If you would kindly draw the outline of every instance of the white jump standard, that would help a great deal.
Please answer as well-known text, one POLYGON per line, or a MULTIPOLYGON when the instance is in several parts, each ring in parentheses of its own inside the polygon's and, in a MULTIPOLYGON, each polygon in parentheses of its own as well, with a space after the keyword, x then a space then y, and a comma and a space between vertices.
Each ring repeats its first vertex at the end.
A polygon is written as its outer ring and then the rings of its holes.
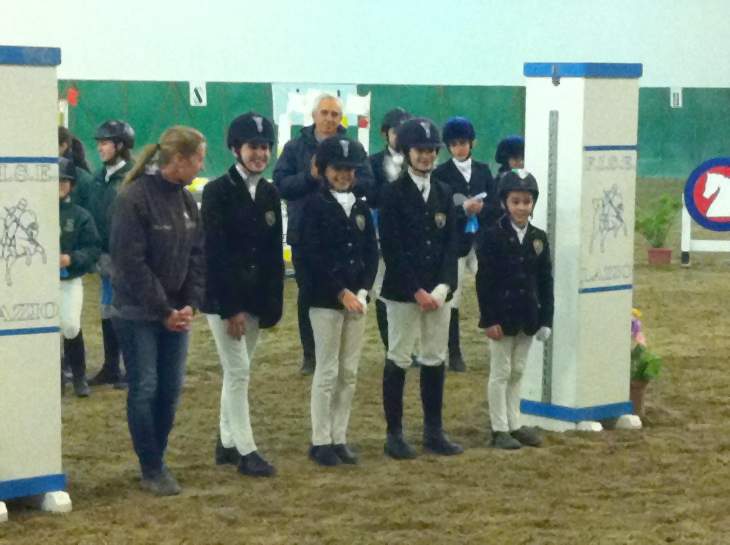
POLYGON ((599 431, 603 421, 618 419, 618 426, 639 427, 641 422, 633 415, 629 399, 630 359, 629 323, 633 289, 633 246, 638 119, 638 79, 642 73, 642 64, 566 63, 525 63, 524 73, 527 78, 525 165, 543 185, 534 216, 534 223, 547 231, 553 254, 555 286, 554 335, 543 352, 532 350, 523 381, 521 408, 524 423, 559 431, 575 429, 599 431))
POLYGON ((71 511, 71 501, 66 491, 66 478, 62 472, 61 435, 59 312, 59 215, 56 66, 61 62, 60 49, 53 48, 15 47, 0 46, 0 77, 4 90, 0 111, 0 163, 3 173, 0 185, 0 253, 2 268, 0 285, 0 437, 0 523, 9 516, 2 500, 31 496, 40 509, 55 512, 71 511))

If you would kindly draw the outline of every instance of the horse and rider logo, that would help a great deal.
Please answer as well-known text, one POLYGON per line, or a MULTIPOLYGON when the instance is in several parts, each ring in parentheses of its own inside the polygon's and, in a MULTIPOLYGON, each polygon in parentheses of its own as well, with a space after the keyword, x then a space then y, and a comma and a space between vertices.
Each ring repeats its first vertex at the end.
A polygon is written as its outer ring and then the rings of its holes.
POLYGON ((446 224, 447 218, 446 214, 442 213, 436 213, 434 217, 435 225, 436 223, 437 228, 442 229, 446 224))
POLYGON ((13 286, 11 271, 14 265, 19 259, 24 258, 26 266, 30 266, 34 255, 40 255, 43 263, 47 262, 46 251, 38 241, 39 227, 36 213, 28 207, 28 201, 22 197, 15 206, 8 207, 4 205, 0 211, 0 259, 4 265, 4 279, 7 286, 13 286))
POLYGON ((268 227, 272 227, 275 224, 276 220, 276 216, 274 210, 270 210, 265 212, 264 218, 266 223, 268 227))
POLYGON ((698 166, 689 176, 684 189, 684 195, 685 205, 692 219, 705 228, 716 231, 730 231, 730 157, 719 157, 707 161, 698 166))
POLYGON ((624 203, 623 196, 620 191, 617 184, 613 184, 608 190, 603 190, 601 198, 592 199, 593 209, 593 219, 592 234, 589 248, 589 252, 593 253, 594 245, 597 240, 600 245, 600 251, 604 254, 607 237, 612 234, 615 240, 621 231, 625 238, 628 234, 624 216, 624 203))
POLYGON ((358 214, 355 218, 356 224, 357 226, 360 231, 364 231, 366 226, 366 219, 364 215, 358 214))

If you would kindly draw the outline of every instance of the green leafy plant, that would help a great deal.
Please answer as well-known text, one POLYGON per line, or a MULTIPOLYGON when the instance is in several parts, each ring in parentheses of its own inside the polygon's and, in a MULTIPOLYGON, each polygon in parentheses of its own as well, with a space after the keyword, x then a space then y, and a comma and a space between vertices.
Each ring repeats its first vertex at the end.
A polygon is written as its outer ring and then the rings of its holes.
POLYGON ((631 315, 631 360, 630 364, 631 374, 631 380, 648 381, 658 377, 662 368, 662 358, 648 350, 646 338, 643 332, 643 325, 641 320, 642 314, 638 308, 633 308, 631 315))
POLYGON ((668 232, 675 218, 678 211, 682 207, 680 199, 668 195, 664 195, 658 199, 654 200, 646 209, 637 210, 637 215, 635 225, 635 229, 645 237, 650 246, 657 248, 665 247, 664 246, 668 232))
POLYGON ((649 381, 658 377, 662 369, 662 358, 651 352, 642 344, 638 344, 631 350, 631 380, 649 381))

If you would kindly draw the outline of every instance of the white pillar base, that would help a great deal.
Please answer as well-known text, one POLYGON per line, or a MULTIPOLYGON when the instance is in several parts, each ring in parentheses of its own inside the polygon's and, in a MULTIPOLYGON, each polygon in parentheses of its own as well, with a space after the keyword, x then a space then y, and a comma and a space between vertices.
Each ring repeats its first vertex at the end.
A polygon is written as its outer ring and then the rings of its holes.
POLYGON ((72 502, 67 492, 59 491, 46 493, 42 496, 42 500, 40 504, 40 509, 47 512, 56 513, 67 513, 72 511, 72 502))
POLYGON ((601 423, 596 421, 582 421, 577 424, 576 429, 577 431, 592 432, 598 432, 603 431, 603 427, 601 423))
POLYGON ((523 413, 520 417, 521 421, 524 425, 537 427, 545 430, 561 432, 570 431, 595 432, 599 432, 604 430, 603 425, 597 421, 582 421, 577 423, 538 416, 525 414, 523 413))
POLYGON ((616 421, 615 425, 615 429, 626 430, 636 430, 642 428, 642 421, 638 415, 631 414, 627 414, 619 417, 616 421))
POLYGON ((0 523, 9 521, 8 520, 8 515, 7 508, 4 502, 0 501, 0 523))

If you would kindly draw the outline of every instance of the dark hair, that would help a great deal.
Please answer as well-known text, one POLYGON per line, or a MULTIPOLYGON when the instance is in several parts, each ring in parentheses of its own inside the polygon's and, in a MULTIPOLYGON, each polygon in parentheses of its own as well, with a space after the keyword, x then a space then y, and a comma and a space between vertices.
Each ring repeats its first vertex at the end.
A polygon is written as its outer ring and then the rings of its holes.
POLYGON ((65 127, 60 126, 58 129, 58 140, 59 146, 62 144, 67 144, 67 149, 63 156, 71 161, 75 167, 80 168, 90 173, 90 168, 86 159, 86 155, 84 147, 81 141, 76 137, 65 127))

